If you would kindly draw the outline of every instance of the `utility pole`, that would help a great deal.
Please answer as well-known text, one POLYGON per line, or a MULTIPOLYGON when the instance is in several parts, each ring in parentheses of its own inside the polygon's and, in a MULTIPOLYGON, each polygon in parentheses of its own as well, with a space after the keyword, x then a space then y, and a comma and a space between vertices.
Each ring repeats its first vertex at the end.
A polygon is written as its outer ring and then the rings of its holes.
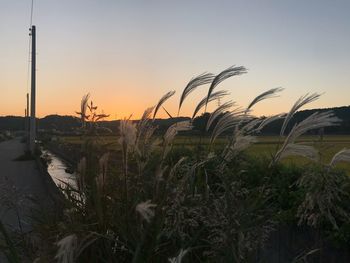
POLYGON ((32 42, 31 45, 32 49, 31 56, 31 89, 30 118, 30 122, 29 141, 29 149, 32 155, 35 151, 36 128, 36 115, 35 111, 36 105, 36 28, 33 24, 31 28, 31 34, 30 32, 32 42))
POLYGON ((26 96, 26 101, 25 118, 25 123, 24 128, 25 126, 24 133, 26 145, 26 151, 30 150, 29 149, 29 134, 30 130, 29 115, 29 93, 27 93, 26 96))
POLYGON ((24 128, 25 138, 27 135, 27 110, 25 107, 24 111, 25 115, 24 116, 24 128))
POLYGON ((25 130, 27 142, 28 142, 29 138, 29 126, 30 128, 29 121, 29 93, 27 93, 26 96, 26 130, 25 130))

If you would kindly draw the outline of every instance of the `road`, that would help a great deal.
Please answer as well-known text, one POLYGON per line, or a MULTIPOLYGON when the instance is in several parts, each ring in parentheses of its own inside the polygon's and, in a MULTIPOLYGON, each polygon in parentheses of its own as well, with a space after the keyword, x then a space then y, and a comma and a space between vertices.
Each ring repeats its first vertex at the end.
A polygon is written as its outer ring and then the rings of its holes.
POLYGON ((33 216, 40 215, 42 209, 40 209, 48 204, 49 196, 47 190, 34 160, 20 161, 15 161, 15 159, 24 154, 25 144, 21 143, 19 138, 0 143, 0 219, 9 231, 10 232, 29 233, 32 229, 33 216), (30 200, 36 200, 39 202, 34 202, 30 200))

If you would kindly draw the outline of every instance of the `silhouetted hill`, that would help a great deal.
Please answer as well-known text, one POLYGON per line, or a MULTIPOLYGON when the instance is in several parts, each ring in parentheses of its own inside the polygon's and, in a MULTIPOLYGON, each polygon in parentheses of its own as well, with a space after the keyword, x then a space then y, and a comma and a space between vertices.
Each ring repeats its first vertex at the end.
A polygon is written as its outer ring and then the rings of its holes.
MULTIPOLYGON (((55 131, 67 133, 74 132, 77 128, 81 127, 81 123, 79 118, 71 116, 49 115, 43 118, 37 119, 37 126, 38 130, 55 131)), ((0 130, 11 130, 9 131, 23 130, 25 125, 24 121, 24 117, 12 116, 7 116, 3 117, 0 117, 0 130)), ((170 125, 179 121, 188 120, 188 117, 178 117, 171 119, 155 119, 154 123, 159 126, 157 127, 159 132, 165 131, 170 125)), ((102 121, 98 123, 102 127, 108 128, 114 132, 118 131, 119 124, 119 120, 115 120, 111 121, 102 121)))
MULTIPOLYGON (((332 110, 337 117, 342 120, 341 124, 338 126, 328 127, 324 129, 324 134, 350 134, 350 106, 344 106, 342 107, 328 108, 305 110, 303 110, 296 113, 291 120, 286 130, 287 133, 295 124, 300 122, 312 114, 316 112, 323 112, 327 111, 332 110)), ((275 135, 279 134, 283 122, 283 118, 267 125, 262 131, 261 134, 264 135, 275 135)), ((194 121, 194 125, 196 130, 203 130, 206 124, 209 114, 205 114, 196 118, 194 121)), ((318 131, 313 131, 314 133, 318 133, 318 131)), ((215 122, 213 126, 211 127, 215 126, 215 122)))
MULTIPOLYGON (((288 132, 295 124, 300 122, 312 114, 318 112, 333 111, 338 118, 342 120, 341 124, 338 126, 326 127, 324 130, 325 134, 350 134, 350 106, 342 106, 344 107, 327 108, 317 109, 305 110, 297 112, 293 117, 290 122, 286 130, 288 132)), ((283 123, 283 119, 282 119, 270 124, 265 127, 262 132, 264 134, 278 134, 283 123)), ((316 133, 319 131, 313 131, 316 133)))
POLYGON ((38 119, 38 129, 51 130, 65 131, 68 132, 73 130, 81 126, 80 121, 78 118, 71 116, 50 115, 49 115, 41 119, 38 119))
POLYGON ((24 119, 23 117, 13 116, 0 116, 0 130, 8 130, 12 131, 19 130, 23 130, 24 128, 24 119))
MULTIPOLYGON (((38 129, 66 131, 68 132, 80 126, 80 122, 78 118, 71 116, 49 115, 41 119, 37 119, 37 123, 38 129)), ((6 116, 4 117, 0 117, 0 130, 8 130, 12 131, 19 130, 24 130, 25 124, 24 117, 12 116, 6 116)))
MULTIPOLYGON (((301 121, 312 114, 317 111, 320 112, 331 110, 335 113, 336 116, 342 120, 341 125, 327 128, 325 130, 325 134, 350 134, 350 105, 341 107, 317 109, 305 110, 297 112, 291 121, 287 129, 287 131, 296 123, 301 121)), ((56 131, 66 133, 70 133, 72 132, 81 126, 79 118, 71 116, 49 115, 39 120, 37 125, 39 130, 56 131)), ((0 117, 0 130, 6 130, 15 131, 24 129, 24 118, 16 116, 7 116, 3 117, 0 117)), ((156 132, 162 133, 172 124, 179 121, 188 120, 188 117, 177 117, 179 118, 165 119, 156 119, 154 124, 158 125, 158 131, 156 132)), ((279 120, 270 124, 263 129, 262 134, 279 134, 279 133, 283 120, 279 120)), ((100 126, 108 128, 114 132, 118 131, 119 122, 117 119, 113 121, 104 121, 100 122, 100 126)), ((194 122, 195 130, 199 130, 204 124, 209 114, 205 114, 195 119, 194 122)))

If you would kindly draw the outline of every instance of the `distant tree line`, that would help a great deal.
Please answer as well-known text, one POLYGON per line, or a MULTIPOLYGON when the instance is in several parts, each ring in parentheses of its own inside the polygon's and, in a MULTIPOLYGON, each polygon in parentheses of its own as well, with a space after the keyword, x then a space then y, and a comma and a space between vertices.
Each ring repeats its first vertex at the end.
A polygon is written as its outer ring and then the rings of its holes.
MULTIPOLYGON (((339 126, 326 127, 322 132, 325 134, 350 134, 350 106, 344 106, 342 107, 305 110, 297 112, 291 121, 286 131, 287 132, 297 123, 316 112, 322 112, 332 110, 339 119, 343 120, 339 126)), ((39 130, 44 130, 48 132, 55 132, 73 134, 81 125, 79 118, 71 116, 49 115, 37 120, 39 130)), ((24 117, 14 116, 6 116, 4 117, 0 117, 0 130, 6 130, 13 131, 24 130, 25 124, 24 117)), ((178 118, 156 119, 155 123, 158 127, 157 133, 163 134, 169 126, 179 121, 190 119, 186 117, 176 117, 178 118)), ((193 134, 206 133, 205 129, 206 123, 209 117, 209 113, 205 113, 193 120, 194 129, 190 132, 193 134)), ((283 120, 283 118, 267 125, 261 132, 262 135, 275 135, 279 133, 283 120)), ((112 121, 101 121, 100 126, 110 129, 114 133, 118 133, 119 122, 117 119, 112 121)), ((313 131, 314 133, 318 133, 320 131, 313 131)), ((214 127, 215 123, 211 126, 214 127)))
MULTIPOLYGON (((295 124, 300 122, 316 112, 323 112, 327 111, 332 110, 339 119, 341 119, 341 124, 337 126, 327 127, 321 131, 317 130, 311 132, 315 134, 321 133, 328 134, 350 134, 350 106, 345 106, 343 107, 329 108, 319 109, 305 110, 297 112, 293 117, 288 125, 285 133, 288 133, 295 124)), ((275 135, 279 134, 283 121, 283 119, 279 119, 269 124, 261 130, 261 135, 275 135)), ((206 133, 211 133, 205 131, 206 124, 209 117, 209 113, 205 113, 198 117, 192 122, 195 127, 194 131, 195 130, 206 133)), ((215 123, 211 126, 215 128, 215 123)), ((259 118, 266 118, 263 116, 259 118)), ((220 119, 219 117, 217 121, 220 119)))

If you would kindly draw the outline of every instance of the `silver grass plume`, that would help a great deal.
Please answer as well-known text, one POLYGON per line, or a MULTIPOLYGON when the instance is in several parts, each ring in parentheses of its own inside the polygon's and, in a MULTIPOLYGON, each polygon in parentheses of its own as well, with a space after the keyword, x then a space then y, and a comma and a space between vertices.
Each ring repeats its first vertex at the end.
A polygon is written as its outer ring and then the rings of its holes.
POLYGON ((231 112, 225 112, 221 117, 214 128, 211 138, 211 144, 214 142, 217 137, 227 130, 234 127, 239 121, 238 119, 233 116, 231 112))
POLYGON ((74 234, 66 236, 56 243, 57 247, 58 245, 58 250, 55 256, 55 259, 60 263, 73 263, 75 262, 74 255, 75 257, 75 252, 77 248, 77 236, 74 234))
POLYGON ((255 127, 259 125, 260 123, 261 125, 262 119, 260 118, 255 118, 251 120, 247 120, 249 121, 242 127, 241 127, 239 131, 237 131, 238 133, 247 134, 251 133, 255 131, 254 128, 255 127))
POLYGON ((235 152, 239 152, 244 150, 249 147, 249 146, 257 141, 257 139, 255 136, 247 135, 240 135, 236 137, 236 140, 233 146, 232 150, 235 152))
POLYGON ((149 160, 149 158, 156 147, 161 141, 159 138, 151 139, 154 133, 157 128, 152 122, 150 118, 154 107, 148 107, 144 112, 141 118, 137 124, 137 132, 135 146, 135 155, 138 166, 139 176, 141 174, 146 165, 149 160))
POLYGON ((168 128, 164 136, 164 140, 167 144, 171 143, 179 131, 184 131, 191 130, 192 128, 190 121, 182 121, 175 123, 168 128))
POLYGON ((293 144, 298 137, 311 130, 331 126, 337 125, 340 121, 331 111, 327 111, 322 113, 316 112, 308 117, 298 124, 294 126, 286 138, 284 143, 280 149, 275 155, 270 165, 271 165, 279 161, 281 157, 284 153, 289 144, 293 144))
POLYGON ((224 156, 224 160, 227 162, 231 160, 233 156, 234 156, 248 148, 250 145, 256 142, 257 142, 257 138, 254 136, 248 135, 244 135, 240 134, 236 136, 234 144, 227 150, 224 156))
POLYGON ((247 72, 246 68, 242 66, 234 67, 236 66, 232 66, 224 70, 215 77, 212 82, 209 88, 207 96, 206 107, 208 103, 210 96, 215 88, 217 86, 223 81, 230 77, 239 75, 243 74, 247 72))
POLYGON ((97 187, 100 192, 104 192, 105 184, 106 186, 107 172, 108 164, 110 153, 106 153, 102 155, 102 156, 99 160, 99 173, 97 177, 96 178, 96 183, 97 187))
POLYGON ((132 148, 135 146, 136 138, 136 132, 137 132, 135 124, 129 119, 124 119, 120 121, 120 124, 119 129, 120 135, 119 142, 122 146, 125 151, 126 153, 127 151, 127 150, 132 148))
MULTIPOLYGON (((128 119, 124 119, 120 121, 119 129, 120 135, 118 141, 121 146, 122 150, 123 170, 124 177, 124 181, 125 193, 127 193, 127 185, 128 163, 128 155, 129 151, 133 150, 138 147, 135 147, 137 136, 137 130, 135 125, 130 119, 131 115, 128 119)), ((127 199, 127 194, 125 194, 125 198, 127 199)))
POLYGON ((291 156, 299 156, 307 158, 312 160, 315 161, 319 160, 319 154, 317 150, 314 147, 306 145, 290 143, 290 144, 287 145, 285 149, 280 156, 280 160, 286 157, 291 156))
POLYGON ((137 135, 136 144, 138 144, 138 142, 141 136, 146 133, 146 130, 150 128, 150 120, 152 112, 154 108, 155 107, 148 107, 144 112, 141 118, 137 124, 137 135))
POLYGON ((146 220, 149 224, 152 218, 153 218, 155 214, 154 209, 157 205, 152 203, 151 204, 151 200, 146 200, 148 201, 142 202, 136 205, 135 211, 145 220, 146 220))
POLYGON ((208 84, 212 82, 215 76, 214 74, 210 73, 202 73, 196 77, 191 79, 186 86, 182 93, 179 103, 178 112, 178 116, 180 111, 180 110, 184 101, 191 92, 192 92, 198 87, 202 85, 208 84))
MULTIPOLYGON (((222 153, 222 155, 226 161, 227 161, 232 158, 233 155, 240 151, 241 145, 244 145, 244 143, 250 141, 251 138, 251 143, 255 142, 256 141, 255 137, 249 135, 255 132, 254 127, 255 127, 261 123, 261 118, 255 118, 250 115, 248 115, 249 110, 248 108, 248 112, 246 108, 246 110, 242 111, 240 117, 238 121, 234 126, 234 131, 230 139, 230 141, 225 147, 222 153), (243 144, 240 143, 242 142, 243 144)), ((246 146, 248 147, 251 144, 249 143, 250 144, 246 146)))
POLYGON ((338 125, 341 121, 340 119, 336 117, 332 111, 321 112, 323 113, 316 112, 314 113, 302 121, 298 124, 294 126, 287 138, 290 142, 294 142, 296 138, 300 137, 303 134, 311 130, 325 127, 334 126, 338 125))
POLYGON ((305 95, 300 97, 295 103, 287 115, 283 123, 281 130, 280 135, 283 136, 286 128, 289 122, 294 115, 299 109, 307 104, 312 102, 318 99, 321 95, 321 94, 314 93, 310 95, 309 94, 305 94, 305 95))
POLYGON ((236 109, 236 110, 229 112, 227 112, 223 113, 221 117, 215 126, 213 131, 212 134, 210 143, 212 144, 218 136, 222 134, 224 132, 232 128, 236 127, 236 125, 240 123, 244 120, 247 120, 248 118, 244 110, 236 109))
POLYGON ((161 139, 157 138, 151 140, 154 133, 157 128, 158 127, 151 126, 151 127, 147 129, 144 135, 144 144, 151 148, 149 150, 151 153, 155 148, 157 146, 161 143, 161 139))
POLYGON ((269 90, 265 92, 264 92, 253 99, 249 105, 248 104, 247 111, 248 111, 256 104, 259 102, 269 98, 274 98, 279 96, 275 94, 284 90, 282 89, 284 88, 277 87, 279 88, 274 88, 269 90))
POLYGON ((269 124, 284 117, 285 117, 286 114, 276 114, 278 115, 274 115, 269 117, 264 118, 262 122, 260 124, 255 131, 256 132, 261 132, 261 130, 269 124))
POLYGON ((154 151, 155 151, 157 146, 161 143, 161 139, 156 137, 152 138, 154 133, 158 126, 148 125, 144 130, 142 135, 142 139, 138 139, 137 142, 137 146, 136 144, 135 151, 136 155, 135 155, 138 166, 139 175, 141 176, 142 173, 154 151))
POLYGON ((157 105, 156 104, 153 116, 153 120, 154 120, 159 109, 165 102, 166 101, 175 94, 175 91, 170 91, 164 95, 159 101, 157 105))
POLYGON ((154 109, 154 107, 150 107, 146 109, 143 114, 137 125, 138 130, 142 131, 145 126, 149 123, 153 109, 154 109))
POLYGON ((82 123, 82 127, 85 127, 86 120, 87 120, 89 116, 87 114, 86 116, 86 112, 88 105, 88 101, 90 97, 90 96, 89 92, 88 94, 84 95, 81 100, 81 107, 80 112, 76 112, 76 113, 81 116, 80 117, 82 123))
MULTIPOLYGON (((145 130, 143 136, 143 142, 146 146, 146 144, 149 145, 151 141, 153 135, 157 128, 156 126, 150 126, 146 129, 145 130)), ((158 142, 161 140, 157 138, 153 141, 156 142, 156 141, 158 142)))
POLYGON ((329 164, 330 167, 333 167, 338 163, 342 161, 346 162, 350 162, 350 149, 347 149, 345 148, 335 154, 329 164))
POLYGON ((137 126, 137 138, 136 143, 139 147, 139 141, 142 136, 143 140, 143 145, 146 146, 152 146, 154 142, 156 144, 158 144, 159 140, 155 139, 153 143, 152 143, 151 144, 151 139, 154 133, 157 128, 156 126, 152 125, 151 120, 151 114, 154 108, 155 107, 150 107, 145 110, 143 115, 137 126))
POLYGON ((229 101, 223 104, 218 107, 211 113, 207 122, 206 129, 208 131, 213 122, 217 119, 216 118, 220 116, 220 114, 228 110, 235 105, 235 102, 229 101))
POLYGON ((176 257, 170 258, 168 259, 169 263, 181 263, 184 257, 188 252, 188 249, 181 249, 176 257))
POLYGON ((168 153, 170 149, 170 146, 178 132, 180 131, 184 131, 191 130, 193 127, 190 121, 180 121, 170 126, 167 130, 164 136, 163 157, 164 158, 168 153))
POLYGON ((199 111, 208 103, 215 100, 220 99, 225 96, 230 94, 226 91, 219 91, 211 94, 209 100, 207 100, 207 97, 204 97, 198 104, 194 111, 192 116, 192 120, 193 120, 199 111))

